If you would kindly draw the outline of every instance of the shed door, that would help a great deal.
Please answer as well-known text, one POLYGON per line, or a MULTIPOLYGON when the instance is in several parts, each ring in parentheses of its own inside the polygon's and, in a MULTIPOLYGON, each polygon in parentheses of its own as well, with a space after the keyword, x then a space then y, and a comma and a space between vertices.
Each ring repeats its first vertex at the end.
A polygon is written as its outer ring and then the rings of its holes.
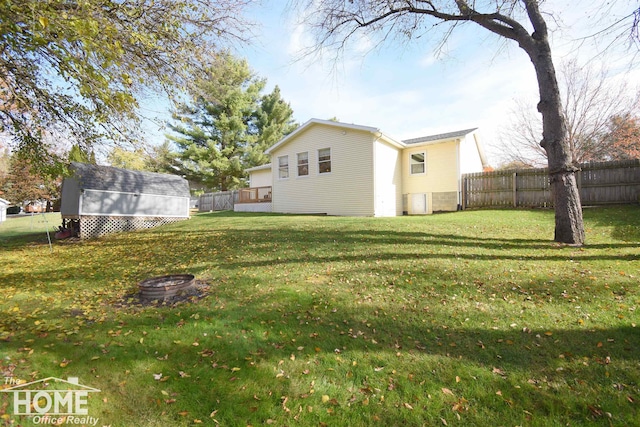
POLYGON ((416 194, 411 194, 411 214, 427 214, 427 193, 418 193, 416 194))

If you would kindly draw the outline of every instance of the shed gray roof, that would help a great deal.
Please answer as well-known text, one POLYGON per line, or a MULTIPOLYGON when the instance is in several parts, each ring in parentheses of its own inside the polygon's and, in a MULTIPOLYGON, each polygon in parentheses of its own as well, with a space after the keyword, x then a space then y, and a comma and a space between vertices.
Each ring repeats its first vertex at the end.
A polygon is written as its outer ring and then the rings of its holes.
POLYGON ((79 182, 81 189, 85 189, 143 194, 152 194, 172 196, 186 197, 190 196, 188 181, 179 176, 175 175, 128 170, 119 168, 82 163, 72 162, 71 168, 79 182))
POLYGON ((464 136, 478 129, 476 128, 469 129, 439 134, 405 140, 401 141, 406 144, 414 144, 427 142, 448 139, 452 139, 464 136))

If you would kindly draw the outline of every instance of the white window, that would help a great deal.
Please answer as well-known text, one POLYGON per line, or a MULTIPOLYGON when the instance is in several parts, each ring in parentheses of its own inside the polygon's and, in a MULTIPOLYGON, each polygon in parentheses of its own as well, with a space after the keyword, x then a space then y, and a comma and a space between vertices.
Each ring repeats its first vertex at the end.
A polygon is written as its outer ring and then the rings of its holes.
POLYGON ((320 174, 325 173, 331 173, 331 152, 330 148, 326 148, 318 150, 318 171, 320 174))
POLYGON ((279 174, 279 178, 281 179, 285 179, 289 177, 289 173, 288 156, 280 156, 279 158, 278 156, 279 174))
POLYGON ((305 153, 298 153, 297 156, 297 172, 298 176, 308 176, 309 174, 309 159, 308 152, 303 152, 305 153))
POLYGON ((410 154, 410 170, 412 175, 425 174, 426 170, 426 152, 421 152, 417 153, 410 154))

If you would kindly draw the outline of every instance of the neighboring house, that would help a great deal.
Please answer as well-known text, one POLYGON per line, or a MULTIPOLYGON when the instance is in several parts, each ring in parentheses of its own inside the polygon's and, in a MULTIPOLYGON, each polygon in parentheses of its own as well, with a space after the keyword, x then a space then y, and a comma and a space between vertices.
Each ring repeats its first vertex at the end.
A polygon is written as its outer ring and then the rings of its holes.
POLYGON ((73 176, 63 179, 61 213, 64 227, 73 229, 81 238, 96 237, 110 233, 149 228, 189 218, 190 195, 188 182, 181 177, 174 175, 127 170, 118 168, 73 162, 70 167, 73 176))
MULTIPOLYGON (((378 128, 316 119, 312 119, 265 151, 271 158, 271 165, 249 169, 251 186, 258 182, 260 187, 271 186, 272 211, 282 213, 311 213, 348 216, 393 216, 405 214, 427 214, 437 211, 456 211, 461 205, 461 177, 463 173, 481 172, 486 164, 485 157, 474 128, 465 130, 402 141, 396 140, 383 133, 378 128)), ((236 210, 244 210, 243 203, 238 203, 236 210)))
POLYGON ((9 206, 9 201, 8 201, 4 199, 0 198, 0 222, 2 222, 6 220, 7 209, 9 206))

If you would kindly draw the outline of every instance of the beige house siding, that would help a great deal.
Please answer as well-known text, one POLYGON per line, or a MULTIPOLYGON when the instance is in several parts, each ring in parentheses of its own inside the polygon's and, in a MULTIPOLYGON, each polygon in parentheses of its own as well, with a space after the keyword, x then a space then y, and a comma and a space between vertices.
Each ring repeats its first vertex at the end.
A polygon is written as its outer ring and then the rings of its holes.
POLYGON ((455 141, 450 142, 413 147, 409 147, 404 150, 402 155, 403 185, 403 193, 440 192, 457 191, 457 184, 458 180, 457 173, 457 150, 455 141), (424 175, 411 175, 410 170, 410 155, 418 152, 426 152, 426 170, 424 175))
POLYGON ((263 169, 250 172, 250 180, 249 187, 264 187, 272 185, 272 174, 271 167, 267 169, 263 169))
MULTIPOLYGON (((456 211, 458 204, 459 181, 458 177, 459 153, 457 139, 442 143, 419 145, 406 148, 402 155, 403 169, 403 193, 408 196, 407 202, 410 206, 415 194, 426 193, 427 205, 426 214, 435 211, 456 211), (426 169, 424 174, 411 175, 410 157, 412 153, 426 152, 426 169)), ((410 210, 409 213, 415 213, 410 210)))
POLYGON ((349 216, 374 216, 373 185, 373 144, 374 136, 369 132, 320 124, 314 124, 297 135, 290 141, 270 153, 272 158, 273 200, 273 211, 284 213, 314 213, 349 216), (331 149, 331 172, 320 174, 318 170, 318 150, 326 148, 331 149), (297 176, 297 154, 307 152, 309 161, 309 176, 297 176), (289 178, 279 179, 278 158, 288 155, 289 178))
POLYGON ((378 139, 374 144, 375 156, 375 216, 393 216, 402 215, 402 152, 396 147, 382 140, 378 139))

